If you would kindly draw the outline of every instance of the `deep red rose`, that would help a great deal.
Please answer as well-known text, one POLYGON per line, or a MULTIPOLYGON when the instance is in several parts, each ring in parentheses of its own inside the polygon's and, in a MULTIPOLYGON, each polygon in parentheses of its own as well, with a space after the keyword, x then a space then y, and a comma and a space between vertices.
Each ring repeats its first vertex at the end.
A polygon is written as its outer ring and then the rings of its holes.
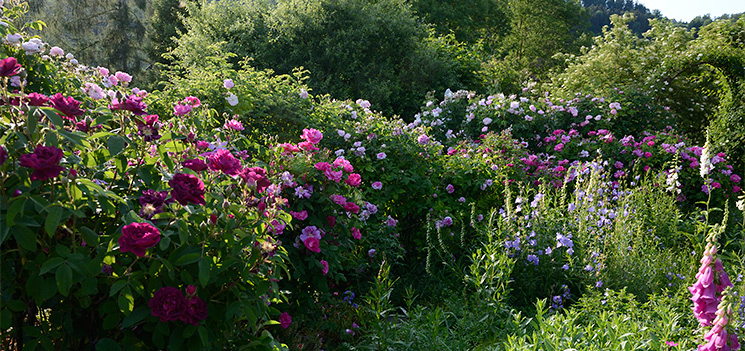
POLYGON ((207 169, 208 167, 207 163, 206 163, 200 159, 196 158, 194 159, 189 159, 182 162, 183 166, 196 172, 200 172, 207 169))
POLYGON ((236 159, 229 151, 224 149, 221 149, 209 156, 209 168, 214 171, 221 171, 227 174, 232 176, 236 176, 241 170, 241 165, 240 160, 236 159))
POLYGON ((139 257, 143 257, 147 249, 155 246, 160 240, 161 235, 157 228, 148 223, 132 223, 122 227, 122 235, 118 241, 121 253, 132 252, 139 257))
POLYGON ((180 319, 183 322, 187 324, 198 325, 200 321, 207 318, 207 307, 205 302, 200 298, 196 296, 193 296, 186 301, 186 307, 185 312, 181 314, 180 319))
POLYGON ((253 167, 251 168, 246 168, 241 171, 240 175, 248 185, 252 187, 255 185, 257 192, 262 193, 271 183, 266 176, 266 170, 262 168, 258 167, 253 167))
POLYGON ((84 115, 85 111, 79 108, 81 102, 77 101, 72 97, 65 97, 60 93, 58 93, 49 98, 50 105, 63 114, 65 118, 69 119, 74 121, 76 116, 84 115))
POLYGON ((161 322, 174 321, 179 319, 183 315, 187 308, 187 302, 183 294, 177 288, 171 287, 164 287, 154 293, 148 304, 151 309, 151 314, 154 316, 159 318, 161 322))
POLYGON ((19 163, 21 166, 34 169, 30 177, 31 180, 45 180, 54 178, 58 176, 64 168, 58 164, 63 156, 62 150, 55 147, 47 147, 38 145, 33 153, 20 156, 19 163))
POLYGON ((206 204, 204 196, 205 192, 204 184, 200 179, 193 175, 189 174, 180 173, 175 175, 169 182, 169 184, 172 188, 171 193, 172 198, 179 202, 180 204, 185 205, 192 203, 202 205, 206 204))
POLYGON ((22 67, 21 65, 17 63, 17 59, 13 57, 9 57, 0 61, 0 76, 7 77, 15 75, 19 72, 22 67))

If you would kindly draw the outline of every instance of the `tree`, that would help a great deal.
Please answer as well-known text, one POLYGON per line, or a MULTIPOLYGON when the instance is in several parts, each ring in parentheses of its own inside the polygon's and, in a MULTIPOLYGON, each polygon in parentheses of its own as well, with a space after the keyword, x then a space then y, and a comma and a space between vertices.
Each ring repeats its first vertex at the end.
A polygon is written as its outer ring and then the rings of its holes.
POLYGON ((505 49, 508 59, 513 60, 532 73, 538 78, 544 77, 547 71, 560 62, 551 58, 557 52, 577 52, 583 41, 587 39, 586 32, 589 22, 586 12, 576 0, 551 0, 541 1, 538 7, 534 1, 528 0, 509 0, 510 33, 505 39, 505 49))

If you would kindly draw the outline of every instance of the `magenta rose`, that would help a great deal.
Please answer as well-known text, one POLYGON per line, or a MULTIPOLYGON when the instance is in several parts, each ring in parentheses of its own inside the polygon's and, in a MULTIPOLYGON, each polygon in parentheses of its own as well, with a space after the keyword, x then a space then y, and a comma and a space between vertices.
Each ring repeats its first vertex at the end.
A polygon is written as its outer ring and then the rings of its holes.
POLYGON ((7 151, 5 150, 4 146, 0 146, 0 166, 4 164, 8 157, 7 151))
POLYGON ((155 246, 160 240, 160 233, 157 228, 148 223, 132 223, 122 227, 122 235, 118 241, 121 253, 132 252, 139 257, 143 257, 146 250, 155 246))
POLYGON ((200 159, 196 158, 194 159, 189 159, 182 162, 183 166, 196 172, 200 172, 207 169, 208 167, 207 163, 206 163, 200 159))
POLYGON ((351 186, 356 187, 358 187, 360 185, 361 181, 361 177, 360 175, 356 173, 351 173, 353 174, 349 174, 348 179, 345 180, 345 184, 346 183, 351 186))
POLYGON ((224 149, 221 149, 209 156, 209 168, 214 171, 221 171, 227 174, 232 176, 236 176, 241 170, 241 165, 240 160, 236 159, 229 151, 224 149))
POLYGON ((241 178, 251 187, 255 186, 258 193, 261 193, 272 183, 267 179, 266 174, 267 174, 266 170, 260 167, 252 167, 243 169, 240 173, 241 178))
POLYGON ((327 275, 329 270, 329 265, 327 261, 323 260, 320 261, 320 262, 322 266, 322 273, 325 275, 327 275))
POLYGON ((207 318, 207 307, 205 302, 200 298, 196 296, 192 296, 186 300, 186 308, 179 318, 183 322, 187 324, 198 325, 200 321, 207 318))
POLYGON ((112 110, 127 110, 131 112, 136 115, 144 115, 147 113, 144 111, 147 107, 146 104, 142 102, 142 97, 133 94, 126 97, 123 102, 116 100, 108 107, 112 110))
POLYGON ((154 316, 159 318, 161 322, 174 321, 179 319, 183 315, 187 308, 187 302, 183 294, 177 288, 171 287, 164 287, 154 293, 148 304, 151 309, 151 314, 154 316))
POLYGON ((204 196, 205 194, 205 189, 204 184, 200 179, 193 175, 189 174, 180 173, 175 175, 169 182, 169 184, 172 188, 171 193, 172 198, 179 202, 180 204, 185 205, 192 203, 200 205, 204 205, 206 204, 204 196))
POLYGON ((323 137, 323 133, 315 129, 303 129, 303 133, 301 137, 303 139, 313 144, 317 144, 323 137))
POLYGON ((343 208, 348 211, 356 214, 359 213, 359 206, 352 202, 347 202, 347 203, 343 205, 343 208))
POLYGON ((313 252, 319 253, 321 252, 320 245, 320 239, 316 237, 312 236, 309 237, 307 237, 303 242, 304 246, 309 250, 313 252))
POLYGON ((15 75, 19 72, 22 67, 21 65, 17 63, 17 59, 13 57, 9 57, 4 59, 0 60, 0 76, 7 77, 15 75))
POLYGON ((77 116, 83 115, 85 111, 79 108, 81 102, 77 101, 72 97, 65 97, 60 93, 58 93, 49 98, 50 105, 63 114, 66 118, 71 120, 75 120, 77 116))
POLYGON ((64 168, 58 165, 63 156, 63 151, 55 147, 49 147, 38 145, 32 154, 21 155, 19 159, 19 164, 24 167, 31 168, 34 170, 29 178, 32 180, 45 180, 54 178, 58 176, 64 168))
POLYGON ((292 321, 291 317, 287 312, 283 312, 280 316, 279 320, 280 324, 280 325, 283 329, 287 329, 290 325, 292 321))
POLYGON ((45 106, 47 103, 49 99, 44 95, 39 93, 34 92, 29 94, 24 98, 24 101, 27 101, 30 106, 45 106))

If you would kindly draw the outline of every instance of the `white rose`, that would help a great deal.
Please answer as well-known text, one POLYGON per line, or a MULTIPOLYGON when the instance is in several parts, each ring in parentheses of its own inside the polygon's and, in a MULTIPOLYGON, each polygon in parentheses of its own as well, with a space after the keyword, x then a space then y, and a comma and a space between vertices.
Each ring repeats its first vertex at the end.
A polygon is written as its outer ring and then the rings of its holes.
POLYGON ((32 54, 41 52, 40 47, 37 43, 29 41, 30 42, 25 42, 21 45, 26 54, 32 54))
POLYGON ((6 41, 10 44, 19 44, 22 38, 22 35, 19 33, 15 33, 17 34, 10 34, 6 35, 6 41))
POLYGON ((238 103, 238 97, 234 94, 231 93, 226 99, 228 103, 232 106, 236 106, 238 103))

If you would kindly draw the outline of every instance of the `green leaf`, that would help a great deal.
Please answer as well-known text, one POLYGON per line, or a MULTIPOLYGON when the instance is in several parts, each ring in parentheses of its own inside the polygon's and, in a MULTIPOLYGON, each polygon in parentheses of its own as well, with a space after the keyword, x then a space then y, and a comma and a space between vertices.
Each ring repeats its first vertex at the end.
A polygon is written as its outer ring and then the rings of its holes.
POLYGON ((79 134, 80 133, 69 132, 63 129, 58 129, 58 133, 71 142, 77 146, 82 150, 91 150, 92 148, 89 142, 85 139, 86 137, 79 134))
POLYGON ((94 232, 94 231, 87 227, 81 227, 81 235, 88 246, 97 246, 99 242, 99 238, 98 234, 94 232))
POLYGON ((48 210, 48 214, 45 220, 45 230, 49 237, 52 237, 56 231, 59 225, 60 220, 62 216, 63 208, 58 206, 53 206, 48 210))
POLYGON ((26 127, 29 134, 29 135, 33 135, 36 132, 38 123, 38 118, 37 114, 33 113, 28 113, 27 118, 27 123, 26 127))
POLYGON ((121 351, 121 348, 117 342, 109 338, 104 338, 102 339, 101 339, 97 342, 95 347, 96 351, 121 351))
POLYGON ((131 290, 128 286, 120 291, 118 299, 118 305, 121 312, 127 316, 131 314, 134 308, 134 297, 132 293, 131 294, 131 290))
POLYGON ((40 269, 39 274, 40 275, 44 274, 48 272, 62 264, 65 261, 60 257, 53 257, 53 258, 46 260, 42 265, 40 269))
POLYGON ((15 312, 24 311, 28 308, 27 304, 20 300, 11 300, 7 302, 7 306, 10 310, 15 312))
POLYGON ((109 296, 113 296, 114 295, 123 288, 127 285, 127 281, 123 280, 118 280, 120 281, 116 281, 111 287, 109 296))
POLYGON ((174 264, 178 266, 188 265, 197 261, 200 259, 201 255, 200 253, 189 253, 182 256, 178 259, 176 260, 174 264))
POLYGON ((72 278, 72 271, 70 267, 66 265, 62 265, 57 269, 56 274, 56 281, 58 290, 62 296, 68 296, 73 283, 72 278))
POLYGON ((15 218, 18 213, 22 211, 26 202, 27 198, 25 196, 23 197, 11 198, 10 202, 10 206, 8 207, 8 211, 6 215, 6 221, 8 226, 13 226, 15 223, 15 218))
POLYGON ((138 323, 146 318, 150 313, 150 309, 147 307, 139 307, 123 319, 121 327, 123 328, 127 328, 138 323))
POLYGON ((36 250, 36 243, 37 233, 31 230, 24 225, 17 225, 13 231, 13 235, 16 240, 23 249, 33 252, 36 250))
POLYGON ((114 135, 115 136, 110 136, 107 142, 107 144, 110 154, 112 157, 117 155, 122 152, 124 148, 126 143, 124 139, 121 137, 114 135))
POLYGON ((40 109, 44 112, 47 117, 52 123, 55 127, 60 128, 64 126, 62 119, 57 113, 57 112, 54 108, 48 107, 41 107, 40 109))
POLYGON ((207 329, 203 326, 199 325, 197 330, 201 340, 203 346, 208 346, 209 342, 207 329))
POLYGON ((202 287, 206 287, 209 281, 210 275, 210 266, 209 261, 208 263, 206 259, 201 259, 198 264, 199 272, 198 277, 199 281, 202 286, 202 287))

